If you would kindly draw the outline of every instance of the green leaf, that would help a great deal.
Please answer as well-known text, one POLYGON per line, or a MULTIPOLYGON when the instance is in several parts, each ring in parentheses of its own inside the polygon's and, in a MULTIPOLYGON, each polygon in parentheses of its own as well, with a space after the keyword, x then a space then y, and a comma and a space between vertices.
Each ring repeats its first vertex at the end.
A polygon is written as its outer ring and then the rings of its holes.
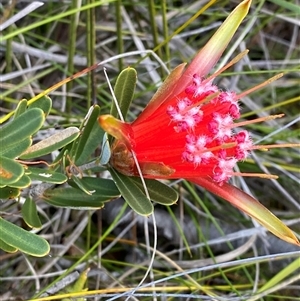
POLYGON ((69 181, 69 184, 73 187, 68 187, 52 189, 45 190, 43 194, 42 198, 49 203, 55 206, 71 208, 78 209, 90 209, 101 208, 105 205, 103 203, 111 200, 120 196, 120 192, 119 191, 112 180, 107 179, 86 177, 79 180, 83 183, 81 183, 84 187, 90 194, 86 193, 77 187, 79 186, 73 181, 69 181))
POLYGON ((140 189, 135 182, 132 181, 131 178, 124 175, 111 168, 110 167, 109 171, 123 197, 131 208, 137 213, 144 216, 147 216, 153 213, 154 208, 151 202, 140 189))
POLYGON ((13 145, 22 141, 22 140, 26 139, 35 133, 40 129, 43 124, 44 120, 44 114, 42 110, 37 108, 33 108, 35 109, 28 110, 23 113, 1 128, 0 129, 0 145, 3 146, 9 147, 9 145, 13 145))
POLYGON ((90 190, 84 183, 84 181, 78 177, 74 175, 72 175, 70 181, 69 179, 69 184, 73 187, 78 188, 84 192, 84 193, 88 195, 92 195, 94 191, 90 191, 90 190))
POLYGON ((46 95, 43 96, 31 104, 29 105, 28 109, 37 108, 41 109, 44 112, 45 116, 48 116, 52 107, 52 101, 50 97, 46 95))
POLYGON ((49 169, 38 168, 34 167, 28 167, 25 172, 32 180, 38 180, 43 182, 46 183, 60 184, 64 183, 68 180, 67 176, 59 172, 54 171, 49 169))
POLYGON ((33 145, 24 152, 20 157, 22 159, 30 159, 42 156, 50 153, 63 147, 67 145, 73 141, 78 137, 80 133, 78 128, 74 127, 70 127, 68 128, 63 130, 33 145))
MULTIPOLYGON (((90 191, 93 196, 101 197, 102 196, 103 197, 103 201, 106 199, 110 199, 118 197, 120 197, 120 193, 113 180, 101 178, 91 177, 82 177, 84 178, 79 179, 83 186, 90 191)), ((73 187, 78 188, 78 184, 71 180, 68 183, 73 187)))
POLYGON ((37 211, 36 203, 30 198, 26 198, 26 199, 22 207, 21 212, 24 220, 27 225, 32 228, 39 229, 43 226, 42 225, 39 217, 37 211))
POLYGON ((87 162, 87 161, 91 155, 99 145, 102 138, 104 132, 97 123, 97 119, 100 114, 100 106, 96 105, 91 107, 87 116, 82 125, 82 133, 74 144, 74 161, 76 165, 81 165, 87 162))
POLYGON ((46 190, 43 194, 42 199, 48 203, 54 206, 60 207, 69 208, 80 210, 90 210, 99 209, 104 207, 104 203, 99 200, 98 198, 94 198, 88 195, 82 191, 78 189, 72 188, 66 187, 68 188, 58 188, 51 190, 46 190))
POLYGON ((25 188, 29 186, 30 186, 31 182, 31 179, 25 174, 23 174, 22 177, 15 182, 10 184, 11 187, 18 188, 25 188))
MULTIPOLYGON (((165 184, 156 180, 146 179, 145 180, 145 181, 151 200, 157 203, 164 205, 171 205, 175 204, 178 200, 178 193, 172 188, 165 184)), ((137 184, 140 189, 144 189, 141 181, 140 178, 136 177, 132 177, 131 180, 137 184)))
POLYGON ((274 3, 281 7, 281 9, 284 8, 290 10, 294 15, 298 15, 299 17, 300 11, 299 3, 287 0, 288 1, 278 0, 269 0, 269 1, 274 3))
POLYGON ((18 251, 18 249, 7 244, 1 239, 0 240, 0 249, 1 249, 8 253, 14 253, 18 251))
POLYGON ((27 101, 26 99, 22 99, 18 104, 18 105, 15 112, 14 119, 16 118, 25 112, 27 107, 27 101))
POLYGON ((20 195, 20 191, 19 189, 7 186, 6 187, 0 188, 0 198, 1 200, 12 199, 16 198, 20 195))
MULTIPOLYGON (((114 92, 124 118, 125 120, 130 105, 132 101, 134 93, 137 80, 137 73, 135 69, 130 67, 128 67, 121 72, 118 77, 114 88, 114 92)), ((110 114, 116 118, 120 117, 119 116, 117 109, 114 103, 112 104, 110 114)))
POLYGON ((8 186, 12 184, 21 178, 24 173, 24 169, 23 166, 14 160, 9 158, 4 157, 0 157, 0 186, 8 186))
POLYGON ((12 143, 5 145, 1 145, 0 154, 2 156, 13 159, 18 157, 31 146, 32 142, 32 140, 30 137, 26 137, 24 140, 18 141, 14 141, 16 142, 12 144, 12 143))
POLYGON ((279 271, 277 274, 270 279, 267 279, 266 283, 260 288, 259 287, 258 293, 261 293, 272 288, 281 283, 286 279, 290 277, 293 273, 297 273, 297 271, 299 275, 300 259, 300 257, 299 257, 279 271))
POLYGON ((42 257, 48 254, 50 250, 50 246, 46 240, 33 233, 27 231, 0 217, 0 227, 1 239, 7 244, 27 254, 38 257, 42 257))

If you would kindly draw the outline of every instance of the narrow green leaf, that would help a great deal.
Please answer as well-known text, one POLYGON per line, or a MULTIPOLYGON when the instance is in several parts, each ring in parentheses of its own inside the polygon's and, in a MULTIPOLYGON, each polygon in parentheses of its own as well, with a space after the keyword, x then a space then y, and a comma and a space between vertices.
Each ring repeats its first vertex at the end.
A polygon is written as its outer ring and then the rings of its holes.
POLYGON ((42 257, 48 254, 50 250, 50 247, 47 241, 35 234, 27 231, 0 217, 0 227, 1 239, 7 244, 27 254, 38 257, 42 257))
POLYGON ((63 130, 33 145, 24 152, 20 157, 22 159, 30 159, 42 156, 50 153, 63 147, 67 145, 73 141, 78 137, 80 133, 78 128, 74 127, 70 127, 68 128, 63 130))
POLYGON ((32 139, 29 137, 27 137, 23 140, 19 141, 15 141, 15 143, 10 143, 5 145, 1 145, 0 151, 0 155, 5 157, 13 159, 18 157, 31 146, 32 142, 32 139))
POLYGON ((0 186, 8 186, 12 184, 21 178, 24 173, 24 169, 23 166, 14 160, 9 158, 4 157, 0 157, 0 186))
POLYGON ((98 105, 94 105, 89 108, 89 109, 82 122, 79 128, 81 131, 81 135, 77 141, 78 142, 76 146, 74 149, 77 154, 80 155, 85 144, 89 137, 89 134, 100 113, 100 108, 98 105))
POLYGON ((1 249, 8 253, 14 253, 18 251, 18 249, 7 244, 1 239, 0 240, 0 249, 1 249))
POLYGON ((289 276, 291 275, 298 270, 298 274, 299 274, 300 262, 300 257, 298 257, 292 262, 284 268, 279 271, 275 276, 270 279, 267 279, 267 282, 256 292, 260 293, 265 291, 274 287, 280 283, 284 281, 284 279, 291 277, 289 276))
POLYGON ((77 179, 77 181, 82 181, 81 186, 83 186, 85 190, 88 190, 89 194, 79 189, 77 184, 73 181, 69 181, 69 184, 73 187, 66 187, 62 188, 50 189, 44 191, 42 198, 49 203, 55 206, 57 206, 78 209, 90 209, 101 208, 105 205, 103 203, 119 197, 120 193, 113 181, 108 179, 86 177, 81 179, 77 179))
POLYGON ((60 207, 69 208, 80 210, 90 210, 99 209, 104 207, 104 203, 102 202, 100 198, 94 198, 86 194, 82 191, 78 189, 72 188, 58 188, 51 190, 46 190, 43 194, 42 199, 48 203, 54 206, 60 207))
POLYGON ((12 199, 16 198, 20 195, 20 191, 19 189, 7 186, 6 187, 0 188, 0 198, 1 200, 12 199))
POLYGON ((103 135, 103 131, 97 123, 97 119, 100 114, 100 106, 96 105, 91 107, 89 111, 88 115, 81 126, 82 128, 82 132, 80 136, 74 144, 75 151, 73 156, 76 165, 81 165, 87 162, 87 161, 90 156, 95 150, 98 147, 101 140, 101 136, 103 135))
POLYGON ((31 179, 32 180, 38 180, 47 183, 60 184, 64 183, 68 180, 67 176, 59 172, 54 171, 49 169, 45 169, 33 167, 28 167, 25 171, 25 172, 31 179))
POLYGON ((300 10, 299 3, 287 0, 288 1, 280 0, 269 0, 269 1, 274 3, 281 7, 285 8, 289 10, 296 16, 296 15, 299 16, 300 12, 300 10))
POLYGON ((44 120, 44 114, 42 110, 37 108, 33 108, 35 109, 28 110, 7 124, 0 128, 0 146, 5 145, 7 146, 11 144, 15 144, 17 140, 19 142, 26 139, 38 131, 43 124, 44 120))
POLYGON ((39 217, 37 211, 36 203, 30 198, 26 198, 26 199, 22 207, 21 212, 24 220, 27 225, 32 228, 39 229, 43 226, 42 225, 39 217))
MULTIPOLYGON (((135 69, 130 67, 128 67, 121 72, 118 77, 114 88, 114 92, 124 118, 125 120, 130 105, 132 101, 134 93, 137 80, 137 73, 135 69)), ((114 103, 111 107, 111 115, 117 118, 119 117, 117 109, 114 103)))
POLYGON ((94 191, 90 191, 89 188, 84 185, 84 181, 83 181, 78 177, 77 177, 74 175, 72 175, 70 180, 69 183, 72 186, 76 188, 78 188, 88 195, 92 195, 94 191))
POLYGON ((115 182, 123 197, 131 208, 137 213, 144 216, 147 216, 153 213, 154 208, 151 202, 140 189, 131 179, 131 178, 124 175, 111 168, 109 170, 113 179, 115 182))
POLYGON ((43 96, 31 104, 29 105, 28 109, 37 108, 41 109, 44 112, 45 116, 48 116, 52 107, 52 101, 50 97, 46 95, 43 96))
MULTIPOLYGON (((78 177, 78 180, 84 185, 85 189, 89 190, 90 194, 93 196, 98 197, 102 197, 105 199, 110 199, 115 198, 120 196, 120 193, 117 187, 113 181, 109 179, 92 177, 84 177, 80 179, 78 177)), ((77 184, 71 180, 68 182, 72 187, 79 188, 77 184)))
POLYGON ((22 99, 18 104, 18 105, 15 112, 14 119, 16 118, 25 112, 27 107, 27 101, 26 99, 22 99))
POLYGON ((15 182, 10 184, 10 186, 14 188, 18 188, 20 189, 28 187, 31 183, 31 179, 25 174, 23 174, 22 177, 15 182))
MULTIPOLYGON (((145 180, 145 181, 151 200, 157 203, 164 205, 171 205, 175 204, 178 200, 178 194, 174 189, 163 183, 156 180, 146 179, 145 180)), ((141 190, 143 189, 143 186, 141 181, 140 178, 136 177, 132 177, 131 180, 136 183, 141 190)))

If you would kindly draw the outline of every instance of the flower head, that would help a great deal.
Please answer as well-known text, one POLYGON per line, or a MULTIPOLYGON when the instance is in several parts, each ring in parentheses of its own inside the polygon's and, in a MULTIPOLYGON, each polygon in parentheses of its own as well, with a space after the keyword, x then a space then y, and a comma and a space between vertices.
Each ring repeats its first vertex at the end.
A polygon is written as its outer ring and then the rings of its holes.
MULTIPOLYGON (((168 178, 209 177, 221 184, 231 178, 233 167, 237 162, 246 158, 252 145, 249 133, 245 130, 235 131, 235 121, 239 116, 239 107, 236 94, 232 92, 222 92, 216 86, 195 74, 190 83, 179 95, 170 95, 155 111, 142 121, 138 118, 130 125, 115 121, 117 126, 122 132, 122 136, 113 144, 112 165, 121 172, 128 175, 139 175, 131 156, 131 151, 135 153, 144 175, 148 177, 159 178, 168 178), (122 162, 120 166, 120 156, 122 156, 122 162)), ((102 116, 100 120, 101 124, 109 124, 107 119, 112 117, 102 116)))
MULTIPOLYGON (((297 240, 292 232, 284 225, 285 234, 274 230, 281 222, 253 198, 227 183, 233 175, 237 175, 233 169, 237 162, 242 161, 247 157, 250 151, 258 147, 253 145, 250 133, 239 127, 249 122, 237 122, 240 116, 239 99, 250 91, 238 95, 231 91, 223 91, 213 83, 215 77, 238 60, 241 56, 231 62, 227 66, 207 78, 208 73, 218 60, 241 22, 247 13, 251 2, 247 0, 241 3, 230 15, 211 39, 184 71, 185 63, 174 69, 138 118, 131 123, 122 122, 109 115, 99 116, 99 122, 103 129, 116 138, 112 146, 112 155, 110 164, 121 173, 130 176, 140 176, 140 171, 145 178, 168 179, 184 178, 192 181, 221 196, 237 207, 256 219, 275 234, 295 243, 297 240)), ((282 115, 267 117, 276 118, 282 115)), ((259 119, 253 122, 263 121, 259 119)))

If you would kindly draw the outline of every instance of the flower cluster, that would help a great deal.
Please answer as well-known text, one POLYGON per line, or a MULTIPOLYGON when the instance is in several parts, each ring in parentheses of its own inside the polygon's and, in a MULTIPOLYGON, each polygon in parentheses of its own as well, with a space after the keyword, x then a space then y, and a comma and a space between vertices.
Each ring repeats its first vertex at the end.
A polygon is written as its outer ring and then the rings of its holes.
POLYGON ((210 177, 216 182, 221 184, 229 179, 233 173, 233 168, 238 161, 245 159, 253 146, 248 132, 244 130, 238 132, 234 131, 235 125, 234 120, 240 117, 239 107, 236 94, 232 92, 224 92, 219 90, 217 86, 213 85, 211 80, 201 79, 199 75, 195 74, 189 83, 179 95, 172 95, 141 123, 138 117, 130 126, 130 132, 128 142, 124 147, 122 139, 115 142, 112 154, 112 165, 121 172, 130 175, 139 175, 131 157, 131 150, 135 153, 144 175, 151 177, 151 172, 155 178, 173 177, 173 178, 201 176, 210 177), (166 166, 171 173, 159 172, 162 166, 166 166), (121 149, 123 153, 123 163, 121 167, 119 163, 121 149), (152 171, 157 163, 155 172, 152 171), (117 151, 117 158, 113 157, 117 151), (151 161, 151 168, 147 169, 151 161), (126 162, 130 163, 127 167, 126 162))
POLYGON ((245 159, 251 150, 262 148, 287 147, 292 145, 275 145, 261 146, 253 145, 249 132, 239 128, 248 124, 281 117, 284 115, 277 115, 260 118, 251 121, 237 122, 240 117, 239 99, 256 89, 261 88, 276 78, 272 79, 238 95, 233 92, 223 91, 213 84, 215 77, 239 60, 247 51, 238 56, 220 70, 207 77, 207 75, 218 60, 241 22, 246 15, 250 6, 251 0, 245 0, 231 13, 215 34, 196 56, 189 66, 185 70, 185 64, 181 64, 173 70, 142 112, 132 123, 121 121, 110 115, 100 116, 98 120, 101 127, 115 138, 111 151, 110 165, 121 173, 130 176, 142 176, 146 178, 163 179, 172 179, 183 178, 193 182, 203 187, 226 200, 258 221, 276 235, 289 242, 299 245, 299 241, 291 230, 256 200, 236 187, 227 183, 232 175, 245 176, 258 176, 268 178, 276 178, 275 176, 263 174, 247 174, 237 173, 233 170, 236 163, 245 159))

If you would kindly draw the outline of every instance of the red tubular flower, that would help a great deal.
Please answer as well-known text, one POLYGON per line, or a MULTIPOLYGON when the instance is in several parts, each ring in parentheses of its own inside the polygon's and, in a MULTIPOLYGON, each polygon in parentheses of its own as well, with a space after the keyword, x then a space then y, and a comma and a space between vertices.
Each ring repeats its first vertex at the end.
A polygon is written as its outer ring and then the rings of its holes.
POLYGON ((248 132, 243 130, 237 133, 232 132, 235 125, 233 121, 239 117, 239 109, 235 93, 222 92, 209 81, 202 80, 195 74, 192 83, 179 95, 169 97, 148 117, 142 121, 138 118, 132 123, 128 135, 128 141, 118 140, 113 147, 112 164, 123 173, 130 175, 138 175, 133 161, 124 168, 118 165, 119 159, 119 153, 125 152, 129 157, 125 161, 130 161, 132 151, 125 151, 128 146, 136 155, 140 166, 145 176, 155 178, 166 177, 180 178, 209 176, 216 182, 222 183, 230 178, 234 165, 239 161, 245 159, 252 145, 248 132), (153 171, 154 162, 159 163, 153 171))
MULTIPOLYGON (((236 129, 250 122, 238 123, 234 122, 240 117, 239 99, 250 91, 238 95, 233 92, 221 91, 213 82, 214 78, 241 57, 232 61, 226 67, 209 77, 205 77, 218 60, 241 22, 248 12, 251 1, 246 0, 241 3, 230 15, 211 39, 184 71, 185 63, 174 69, 138 118, 133 123, 125 123, 109 115, 99 116, 99 122, 103 129, 116 138, 112 146, 112 153, 110 164, 121 173, 130 176, 139 176, 139 169, 145 178, 166 179, 184 178, 194 182, 225 199, 260 222, 276 235, 287 241, 298 244, 299 242, 293 233, 279 220, 257 201, 237 188, 226 183, 234 175, 238 175, 232 170, 236 163, 245 159, 250 151, 259 147, 253 145, 249 131, 236 129), (134 155, 138 161, 139 168, 136 165, 134 155)), ((267 117, 272 118, 282 117, 279 115, 267 117)), ((273 177, 266 175, 260 175, 264 177, 273 177)), ((263 121, 259 119, 253 122, 263 121)))

